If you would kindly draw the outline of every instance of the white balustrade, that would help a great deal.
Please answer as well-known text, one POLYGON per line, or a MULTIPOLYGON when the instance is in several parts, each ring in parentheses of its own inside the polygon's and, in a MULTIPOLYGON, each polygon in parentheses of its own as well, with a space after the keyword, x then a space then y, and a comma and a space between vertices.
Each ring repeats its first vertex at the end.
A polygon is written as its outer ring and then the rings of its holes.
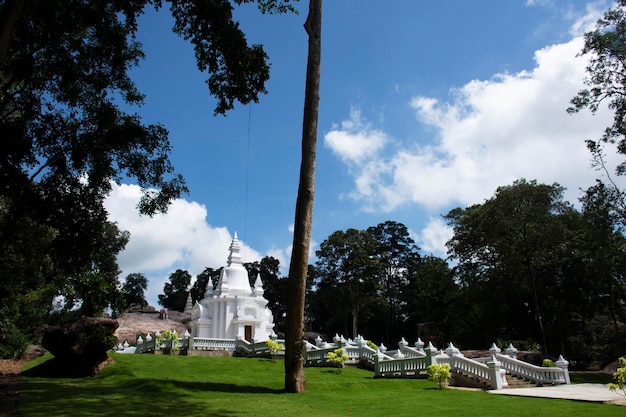
POLYGON ((221 339, 207 338, 203 338, 193 337, 193 349, 200 350, 234 350, 236 346, 236 341, 232 339, 221 339))
POLYGON ((540 385, 547 384, 569 384, 569 374, 566 367, 565 368, 555 367, 544 367, 538 366, 512 358, 506 355, 498 355, 497 358, 502 364, 502 368, 514 375, 530 380, 540 385))

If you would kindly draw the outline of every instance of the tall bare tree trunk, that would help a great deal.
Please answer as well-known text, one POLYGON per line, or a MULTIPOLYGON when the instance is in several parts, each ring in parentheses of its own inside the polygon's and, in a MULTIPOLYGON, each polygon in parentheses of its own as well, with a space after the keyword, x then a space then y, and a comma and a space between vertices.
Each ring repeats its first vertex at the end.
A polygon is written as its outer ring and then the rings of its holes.
POLYGON ((303 341, 305 293, 312 225, 315 181, 315 167, 319 98, 321 46, 321 24, 322 0, 309 0, 309 13, 304 27, 308 35, 308 55, 302 138, 302 157, 294 225, 294 238, 289 273, 286 309, 285 360, 285 391, 292 393, 305 392, 307 388, 303 365, 304 345, 303 341))

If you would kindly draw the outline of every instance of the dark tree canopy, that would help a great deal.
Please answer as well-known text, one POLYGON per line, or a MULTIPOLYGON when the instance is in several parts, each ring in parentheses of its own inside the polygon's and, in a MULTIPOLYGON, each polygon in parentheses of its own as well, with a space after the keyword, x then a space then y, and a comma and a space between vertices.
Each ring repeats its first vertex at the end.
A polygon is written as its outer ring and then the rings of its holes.
MULTIPOLYGON (((245 104, 259 99, 269 77, 268 57, 261 46, 250 44, 233 16, 234 7, 243 3, 256 3, 261 12, 280 13, 293 10, 289 0, 170 0, 5 0, 0 3, 0 136, 3 142, 0 153, 0 272, 3 277, 0 305, 9 308, 12 323, 21 320, 20 304, 38 305, 38 312, 22 318, 25 322, 34 324, 33 314, 41 319, 45 318, 55 295, 64 295, 72 303, 89 293, 92 286, 105 286, 113 291, 111 275, 118 267, 110 266, 105 272, 98 264, 103 257, 100 244, 109 226, 103 202, 115 182, 129 180, 142 187, 143 193, 138 209, 145 214, 164 212, 171 201, 187 191, 185 182, 169 161, 170 145, 166 128, 158 124, 144 124, 137 110, 144 98, 128 74, 145 57, 136 38, 139 16, 149 7, 168 7, 175 20, 174 32, 194 44, 199 70, 207 74, 208 92, 217 99, 215 113, 224 114, 238 101, 245 104)), ((83 299, 84 314, 97 314, 103 302, 83 299)), ((124 247, 121 237, 116 245, 106 245, 111 259, 124 247)), ((0 319, 7 316, 0 307, 0 319)))
POLYGON ((563 354, 576 359, 589 361, 606 355, 609 346, 616 347, 620 336, 619 327, 599 325, 623 314, 623 308, 617 305, 625 297, 622 265, 626 259, 622 250, 624 238, 611 221, 602 193, 589 195, 584 200, 584 213, 579 213, 562 199, 563 188, 557 184, 549 185, 520 179, 509 186, 499 187, 494 196, 482 204, 452 211, 445 217, 454 229, 453 238, 448 242, 449 254, 458 262, 455 272, 468 305, 465 338, 474 346, 486 345, 496 339, 536 340, 543 350, 553 355, 563 354))
POLYGON ((189 287, 191 283, 191 275, 185 270, 179 269, 169 275, 169 282, 165 283, 163 290, 163 294, 158 295, 159 304, 164 307, 172 310, 181 312, 184 310, 187 300, 189 287))
POLYGON ((207 286, 211 281, 214 288, 217 284, 220 276, 221 268, 216 270, 210 267, 206 267, 205 270, 196 276, 196 279, 190 290, 192 301, 194 304, 199 301, 203 299, 205 294, 207 290, 207 286))
POLYGON ((380 329, 385 329, 381 334, 376 334, 377 340, 385 342, 388 346, 403 337, 401 330, 405 314, 403 310, 406 305, 402 297, 403 291, 410 281, 411 274, 416 271, 420 262, 419 248, 410 236, 408 229, 404 224, 392 221, 386 221, 366 230, 376 242, 371 258, 376 261, 375 272, 379 287, 379 295, 385 301, 379 304, 382 311, 377 311, 375 317, 380 329))
MULTIPOLYGON (((603 103, 614 113, 612 125, 607 127, 600 138, 587 140, 587 145, 592 154, 595 167, 603 171, 608 176, 608 185, 611 189, 609 196, 616 211, 620 216, 620 221, 626 225, 626 193, 612 179, 611 169, 605 165, 604 144, 608 143, 615 144, 617 152, 621 155, 626 155, 626 0, 617 0, 613 8, 609 9, 602 18, 597 21, 596 29, 585 34, 585 43, 580 55, 589 55, 589 62, 586 69, 588 76, 584 81, 588 88, 582 89, 571 101, 572 106, 567 109, 569 113, 574 113, 584 109, 589 109, 592 113, 596 113, 603 103)), ((618 175, 626 175, 626 161, 618 164, 614 171, 618 175)))
POLYGON ((626 241, 621 224, 611 202, 610 188, 599 182, 581 197, 582 213, 563 199, 564 188, 557 184, 545 184, 522 179, 501 187, 482 204, 452 210, 444 217, 453 228, 453 236, 447 244, 454 268, 444 259, 433 256, 421 256, 406 227, 399 223, 388 221, 362 231, 354 229, 333 232, 320 246, 311 274, 314 284, 308 298, 312 330, 331 338, 336 332, 350 338, 352 320, 357 312, 358 334, 377 343, 395 346, 401 337, 412 343, 418 337, 439 347, 451 342, 466 349, 485 349, 495 342, 501 345, 513 342, 518 348, 539 347, 550 356, 563 355, 579 365, 610 362, 620 355, 626 340, 623 324, 626 319, 626 241))
POLYGON ((287 279, 279 277, 280 269, 280 263, 278 259, 270 256, 266 256, 259 261, 243 264, 249 273, 250 285, 254 287, 254 281, 258 273, 262 281, 264 290, 264 296, 268 301, 267 307, 269 308, 273 315, 275 326, 274 332, 284 332, 286 307, 287 287, 287 279))
POLYGON ((126 276, 125 281, 122 287, 122 292, 124 299, 125 309, 133 304, 143 306, 147 306, 147 302, 145 298, 145 290, 147 289, 148 281, 146 276, 142 273, 131 273, 126 276))

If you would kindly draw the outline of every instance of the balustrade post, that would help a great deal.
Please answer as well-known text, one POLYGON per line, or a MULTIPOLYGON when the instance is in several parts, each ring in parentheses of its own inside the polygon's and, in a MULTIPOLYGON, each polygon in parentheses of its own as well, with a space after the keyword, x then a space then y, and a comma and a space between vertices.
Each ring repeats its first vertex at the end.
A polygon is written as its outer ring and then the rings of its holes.
POLYGON ((437 350, 432 343, 433 342, 429 342, 427 347, 425 350, 429 359, 428 365, 432 365, 433 363, 437 363, 436 358, 437 350))
POLYGON ((424 352, 424 342, 418 337, 417 341, 415 343, 416 348, 421 352, 424 352))
POLYGON ((564 359, 562 355, 560 355, 558 359, 555 363, 556 366, 563 370, 566 385, 571 383, 568 368, 569 363, 568 361, 564 359))
POLYGON ((514 359, 517 359, 517 355, 518 351, 512 344, 513 343, 509 343, 508 347, 505 349, 505 353, 510 357, 514 359))
POLYGON ((381 376, 380 375, 380 359, 377 351, 373 356, 374 356, 374 367, 375 377, 381 376))
POLYGON ((408 342, 402 337, 399 343, 398 342, 399 350, 398 348, 399 352, 405 353, 402 351, 408 346, 408 342))
POLYGON ((454 346, 453 343, 450 342, 448 347, 445 351, 447 355, 451 357, 454 356, 463 356, 459 350, 459 349, 454 346))
POLYGON ((433 364, 433 351, 429 349, 427 349, 426 351, 425 349, 426 357, 426 365, 427 367, 433 364))
POLYGON ((491 361, 487 362, 487 365, 489 369, 489 377, 491 384, 492 389, 502 389, 502 378, 500 370, 501 370, 501 363, 493 355, 491 361))
POLYGON ((497 355, 501 353, 501 349, 494 343, 493 342, 491 347, 490 347, 489 351, 493 357, 497 357, 497 355))

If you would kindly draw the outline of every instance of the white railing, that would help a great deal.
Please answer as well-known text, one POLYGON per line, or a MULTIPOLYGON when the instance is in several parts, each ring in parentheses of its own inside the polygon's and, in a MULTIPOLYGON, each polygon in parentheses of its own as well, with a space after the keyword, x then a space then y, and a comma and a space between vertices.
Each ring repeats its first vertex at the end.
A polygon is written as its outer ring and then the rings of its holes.
POLYGON ((504 355, 498 355, 497 359, 501 362, 503 370, 504 369, 513 375, 521 377, 537 383, 538 385, 549 384, 570 384, 569 374, 566 368, 556 367, 541 367, 504 355))
MULTIPOLYGON (((568 362, 561 357, 556 363, 558 368, 539 367, 513 358, 509 355, 499 355, 499 349, 493 351, 491 357, 472 359, 466 358, 452 344, 441 354, 435 355, 436 349, 431 344, 424 350, 420 349, 423 345, 419 339, 419 348, 411 348, 403 338, 397 351, 387 351, 381 346, 384 353, 379 350, 375 350, 360 341, 356 342, 341 340, 337 337, 335 342, 330 348, 328 343, 318 342, 318 346, 307 344, 306 361, 304 366, 321 366, 330 365, 327 356, 329 352, 341 347, 347 355, 349 359, 347 363, 373 366, 376 377, 416 376, 427 371, 429 365, 447 363, 450 367, 451 372, 484 382, 492 389, 500 389, 508 386, 506 378, 507 371, 513 374, 535 382, 540 385, 545 384, 569 384, 568 362)), ((507 351, 513 352, 515 348, 511 346, 507 351)))
POLYGON ((336 348, 314 349, 306 351, 305 356, 305 366, 318 366, 322 365, 330 364, 327 357, 328 353, 332 352, 338 348, 334 347, 336 348))
POLYGON ((375 359, 378 355, 385 359, 392 359, 391 357, 376 350, 364 344, 360 345, 351 344, 338 345, 334 344, 330 347, 321 348, 308 343, 307 342, 305 357, 305 366, 323 366, 330 363, 327 358, 329 352, 333 352, 337 349, 341 348, 348 357, 347 364, 355 365, 360 364, 371 367, 374 367, 375 359))
POLYGON ((236 340, 232 339, 202 338, 194 337, 190 348, 197 350, 234 350, 236 346, 236 340))
MULTIPOLYGON (((463 373, 480 380, 489 381, 489 369, 487 365, 462 356, 452 356, 441 362, 450 364, 450 369, 458 373, 463 373)), ((440 363, 440 357, 437 357, 437 363, 440 363)))
MULTIPOLYGON (((267 341, 257 342, 249 342, 245 340, 238 340, 236 343, 236 352, 242 353, 247 356, 264 355, 268 355, 272 354, 267 344, 267 341)), ((278 351, 273 354, 276 356, 284 356, 285 351, 284 350, 285 343, 284 339, 272 339, 278 344, 282 345, 283 349, 278 351)))
POLYGON ((401 376, 416 376, 421 372, 425 372, 431 363, 431 357, 395 359, 391 358, 384 360, 379 360, 377 354, 375 361, 375 376, 378 377, 401 376))
POLYGON ((368 367, 374 367, 379 354, 380 354, 389 359, 391 358, 366 345, 361 347, 360 356, 359 361, 364 365, 368 367))
POLYGON ((426 353, 415 348, 408 346, 404 346, 399 349, 403 355, 407 358, 424 358, 426 357, 426 353))
MULTIPOLYGON (((347 363, 352 364, 358 364, 362 357, 364 348, 363 346, 359 346, 346 344, 347 345, 341 346, 343 352, 348 355, 348 359, 347 363)), ((366 346, 369 349, 373 351, 374 350, 366 346)))
POLYGON ((450 370, 455 373, 462 374, 488 384, 491 388, 496 389, 507 387, 508 383, 506 379, 506 371, 502 370, 499 363, 492 358, 483 358, 479 361, 459 355, 447 356, 449 355, 437 355, 435 358, 438 364, 446 363, 450 366, 450 370))

